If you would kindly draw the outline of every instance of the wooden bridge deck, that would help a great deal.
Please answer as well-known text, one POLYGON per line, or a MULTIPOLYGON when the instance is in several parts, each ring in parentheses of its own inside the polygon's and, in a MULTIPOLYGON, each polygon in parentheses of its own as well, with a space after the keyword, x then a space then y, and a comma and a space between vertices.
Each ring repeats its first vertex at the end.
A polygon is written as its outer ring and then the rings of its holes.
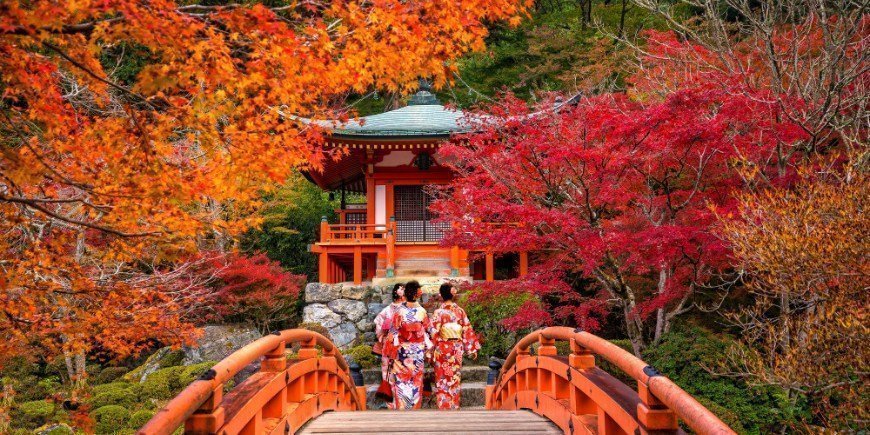
POLYGON ((408 411, 329 412, 315 419, 302 428, 299 434, 367 434, 371 433, 386 434, 394 433, 411 434, 501 434, 562 434, 560 430, 548 420, 529 411, 500 411, 478 410, 445 411, 431 410, 415 410, 408 411))

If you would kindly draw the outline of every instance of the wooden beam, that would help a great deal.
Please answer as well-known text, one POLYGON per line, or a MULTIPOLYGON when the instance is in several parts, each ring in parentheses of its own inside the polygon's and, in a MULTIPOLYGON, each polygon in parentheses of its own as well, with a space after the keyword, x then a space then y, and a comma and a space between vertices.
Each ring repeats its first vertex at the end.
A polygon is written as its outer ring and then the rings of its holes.
POLYGON ((485 276, 486 282, 490 282, 494 281, 494 255, 491 253, 486 253, 485 260, 486 269, 485 276))

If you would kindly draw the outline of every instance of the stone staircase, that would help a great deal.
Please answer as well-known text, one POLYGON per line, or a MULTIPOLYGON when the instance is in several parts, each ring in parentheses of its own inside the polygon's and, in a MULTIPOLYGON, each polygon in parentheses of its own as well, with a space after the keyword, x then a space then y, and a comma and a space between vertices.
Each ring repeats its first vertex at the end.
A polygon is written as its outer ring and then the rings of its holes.
POLYGON ((451 268, 449 260, 441 259, 422 259, 411 258, 407 259, 400 259, 396 261, 395 267, 397 276, 408 277, 425 277, 440 276, 449 277, 451 274, 451 268))
MULTIPOLYGON (((485 405, 485 394, 486 380, 489 368, 485 366, 464 366, 462 370, 461 397, 461 409, 482 409, 485 405)), ((367 391, 367 405, 368 409, 373 410, 382 409, 384 404, 382 399, 375 397, 375 393, 381 381, 381 374, 379 366, 376 368, 365 369, 362 371, 367 391)), ((424 399, 423 408, 426 409, 436 408, 434 397, 429 401, 424 399)), ((431 373, 433 369, 427 366, 427 373, 431 373)))

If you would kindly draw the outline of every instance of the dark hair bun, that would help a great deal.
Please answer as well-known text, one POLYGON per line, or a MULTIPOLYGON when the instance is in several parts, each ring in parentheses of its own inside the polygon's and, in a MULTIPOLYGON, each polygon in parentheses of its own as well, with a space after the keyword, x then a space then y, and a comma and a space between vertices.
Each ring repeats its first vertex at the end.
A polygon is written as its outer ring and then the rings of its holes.
POLYGON ((453 292, 452 294, 453 285, 449 283, 445 283, 440 286, 439 291, 440 294, 443 300, 446 301, 453 299, 453 292))
POLYGON ((417 280, 407 282, 405 285, 405 296, 407 300, 412 302, 417 300, 420 293, 421 286, 417 280))

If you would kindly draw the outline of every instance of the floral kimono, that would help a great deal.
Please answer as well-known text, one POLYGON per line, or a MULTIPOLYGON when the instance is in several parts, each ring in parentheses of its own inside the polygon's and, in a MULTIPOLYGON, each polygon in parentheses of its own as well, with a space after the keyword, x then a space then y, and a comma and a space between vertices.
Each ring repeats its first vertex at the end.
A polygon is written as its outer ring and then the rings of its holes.
POLYGON ((389 333, 392 328, 391 322, 394 316, 399 310, 402 304, 393 302, 382 310, 381 310, 374 320, 377 342, 374 347, 373 351, 381 355, 382 380, 389 381, 389 371, 394 355, 389 355, 383 350, 385 341, 392 341, 393 336, 389 333))
POLYGON ((472 327, 464 310, 450 300, 440 305, 433 315, 431 334, 434 344, 435 390, 438 409, 460 409, 460 394, 461 370, 464 353, 475 354, 480 350, 480 342, 472 327))
POLYGON ((393 403, 388 406, 392 409, 404 410, 419 408, 422 403, 422 397, 425 353, 433 346, 427 334, 431 327, 431 322, 425 309, 416 303, 407 303, 402 305, 392 319, 391 333, 393 337, 393 343, 385 343, 385 355, 392 344, 396 349, 396 358, 393 362, 391 373, 393 392, 393 403))

